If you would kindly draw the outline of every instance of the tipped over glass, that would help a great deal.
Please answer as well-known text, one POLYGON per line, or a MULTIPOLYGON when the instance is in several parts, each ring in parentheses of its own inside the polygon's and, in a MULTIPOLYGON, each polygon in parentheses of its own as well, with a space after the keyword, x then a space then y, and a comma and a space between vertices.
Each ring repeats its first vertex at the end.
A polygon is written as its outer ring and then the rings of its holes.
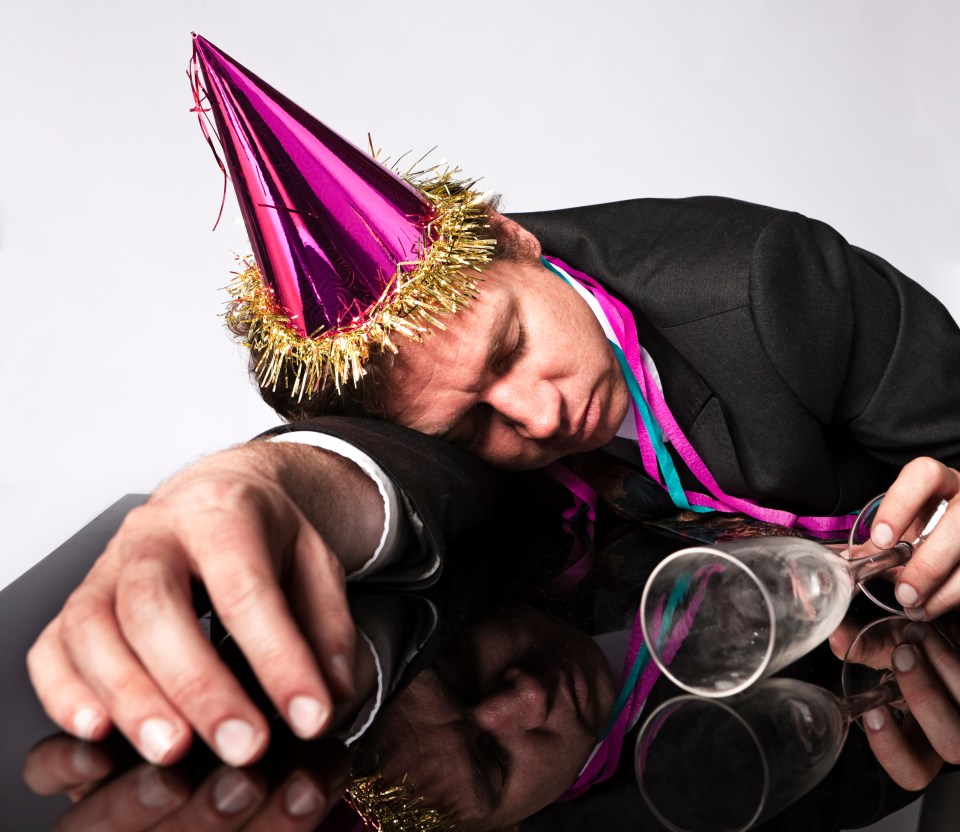
MULTIPOLYGON (((888 569, 905 564, 939 518, 939 510, 914 542, 902 541, 882 551, 851 538, 851 554, 858 555, 849 559, 814 541, 793 537, 761 537, 685 549, 665 558, 649 577, 641 599, 641 623, 647 647, 664 674, 681 688, 696 695, 714 697, 733 695, 792 663, 828 638, 841 622, 858 585, 888 569)), ((854 533, 862 534, 864 516, 872 517, 881 497, 870 503, 854 525, 854 533)))

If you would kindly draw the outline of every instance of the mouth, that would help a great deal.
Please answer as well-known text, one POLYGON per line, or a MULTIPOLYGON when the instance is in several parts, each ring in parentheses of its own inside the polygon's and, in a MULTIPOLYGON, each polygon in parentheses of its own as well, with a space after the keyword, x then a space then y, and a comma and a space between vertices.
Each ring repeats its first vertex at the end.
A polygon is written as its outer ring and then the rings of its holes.
POLYGON ((579 446, 592 436, 599 420, 600 410, 599 402, 595 392, 591 393, 579 419, 576 427, 565 439, 565 445, 572 447, 579 446))
POLYGON ((582 668, 575 664, 567 668, 565 675, 565 682, 571 702, 576 712, 579 721, 590 733, 595 734, 599 733, 601 727, 597 716, 593 707, 589 684, 582 668))

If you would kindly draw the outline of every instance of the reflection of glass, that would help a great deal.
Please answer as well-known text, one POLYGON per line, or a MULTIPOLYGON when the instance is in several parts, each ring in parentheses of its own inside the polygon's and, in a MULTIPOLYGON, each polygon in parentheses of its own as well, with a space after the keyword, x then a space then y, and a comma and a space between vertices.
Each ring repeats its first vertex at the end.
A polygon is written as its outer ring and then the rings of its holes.
POLYGON ((856 635, 850 644, 844 657, 841 675, 843 695, 847 697, 855 696, 869 690, 894 678, 894 674, 890 666, 892 651, 898 645, 908 641, 903 630, 912 623, 903 616, 896 615, 875 621, 862 628, 856 635))
POLYGON ((868 710, 900 698, 895 681, 843 700, 816 686, 787 678, 765 680, 741 695, 723 701, 686 695, 666 702, 649 716, 640 732, 635 751, 636 774, 644 799, 661 822, 671 829, 686 832, 732 832, 746 830, 792 803, 812 788, 830 771, 842 748, 850 722, 868 710))
MULTIPOLYGON (((885 494, 881 494, 869 502, 858 515, 851 529, 848 541, 847 558, 857 559, 874 555, 882 551, 872 544, 870 536, 873 523, 885 494)), ((899 614, 903 612, 903 607, 895 600, 893 583, 886 580, 867 580, 868 576, 860 579, 859 587, 874 603, 891 613, 899 614)), ((929 517, 915 525, 921 529, 914 528, 912 534, 908 532, 907 536, 913 538, 911 543, 904 539, 895 545, 894 549, 899 548, 904 553, 903 562, 907 560, 932 531, 942 516, 948 504, 942 499, 929 517)))

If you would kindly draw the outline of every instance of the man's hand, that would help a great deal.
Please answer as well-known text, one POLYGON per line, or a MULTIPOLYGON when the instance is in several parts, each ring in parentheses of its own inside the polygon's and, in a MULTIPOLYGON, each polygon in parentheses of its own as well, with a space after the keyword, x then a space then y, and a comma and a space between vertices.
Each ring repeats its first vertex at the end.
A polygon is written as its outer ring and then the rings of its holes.
MULTIPOLYGON (((909 790, 922 790, 934 779, 944 762, 960 763, 960 657, 951 643, 931 625, 900 619, 888 627, 881 624, 873 627, 856 644, 846 660, 878 669, 893 668, 907 709, 902 724, 894 719, 891 710, 881 707, 867 712, 862 720, 871 749, 881 765, 896 783, 909 790)), ((831 649, 842 659, 853 643, 858 631, 857 623, 846 620, 830 638, 831 649)), ((937 623, 942 627, 957 624, 952 617, 937 623)), ((960 634, 960 627, 953 627, 950 637, 960 634)))
POLYGON ((313 831, 343 792, 348 766, 345 751, 332 742, 328 747, 314 747, 298 761, 290 761, 280 769, 291 772, 282 778, 268 777, 256 769, 238 770, 223 766, 207 775, 201 783, 191 785, 195 778, 175 769, 159 769, 145 763, 117 774, 115 761, 105 746, 88 744, 60 734, 47 739, 32 750, 25 761, 23 778, 34 792, 41 795, 66 793, 75 804, 57 821, 58 831, 108 829, 125 832, 162 828, 193 830, 313 831))
POLYGON ((162 485, 145 505, 131 511, 97 563, 27 654, 29 674, 47 714, 65 731, 83 739, 102 739, 115 725, 148 761, 166 764, 182 758, 195 730, 226 763, 245 766, 263 754, 269 735, 267 722, 203 635, 191 605, 191 580, 202 582, 221 621, 231 633, 270 699, 298 737, 313 738, 328 726, 334 701, 352 694, 355 633, 344 593, 344 569, 353 569, 374 551, 383 523, 383 505, 374 485, 353 463, 314 448, 259 442, 201 460, 162 485))
POLYGON ((960 472, 929 458, 919 458, 906 465, 887 493, 878 511, 871 530, 871 542, 882 549, 891 546, 902 539, 915 540, 940 500, 947 500, 947 509, 933 531, 902 570, 897 579, 896 596, 910 619, 919 621, 933 619, 960 605, 960 509, 960 472))

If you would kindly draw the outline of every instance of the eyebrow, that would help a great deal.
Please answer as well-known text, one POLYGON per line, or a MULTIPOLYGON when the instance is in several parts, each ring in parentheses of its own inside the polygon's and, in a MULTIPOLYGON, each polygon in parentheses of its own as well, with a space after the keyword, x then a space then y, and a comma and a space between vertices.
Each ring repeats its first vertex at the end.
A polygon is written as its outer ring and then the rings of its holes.
POLYGON ((480 811, 489 815, 493 813, 499 802, 499 796, 494 787, 492 780, 485 772, 486 755, 478 753, 475 746, 464 731, 461 735, 463 740, 465 753, 470 763, 470 780, 476 803, 480 811))
MULTIPOLYGON (((509 331, 511 318, 509 314, 509 305, 502 303, 498 309, 502 309, 507 306, 507 314, 503 317, 504 323, 496 328, 492 338, 487 337, 487 346, 483 364, 484 368, 492 366, 498 357, 509 331)), ((469 407, 435 430, 428 432, 428 435, 445 441, 449 435, 459 424, 469 411, 469 407)), ((490 336, 489 329, 485 336, 490 336)))

